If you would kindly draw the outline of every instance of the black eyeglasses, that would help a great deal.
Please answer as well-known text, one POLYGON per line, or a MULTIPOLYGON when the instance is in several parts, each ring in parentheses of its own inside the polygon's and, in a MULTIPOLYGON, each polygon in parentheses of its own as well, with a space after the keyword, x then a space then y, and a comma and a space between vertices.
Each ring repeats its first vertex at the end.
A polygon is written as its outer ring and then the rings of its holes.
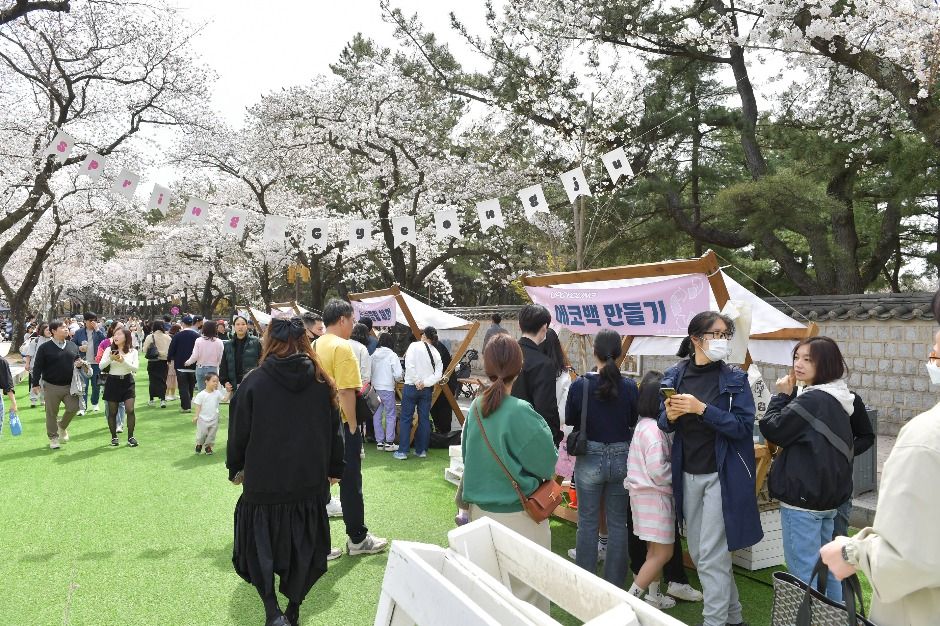
POLYGON ((723 339, 728 340, 733 337, 733 333, 730 333, 722 331, 709 331, 702 333, 701 337, 708 339, 723 339))

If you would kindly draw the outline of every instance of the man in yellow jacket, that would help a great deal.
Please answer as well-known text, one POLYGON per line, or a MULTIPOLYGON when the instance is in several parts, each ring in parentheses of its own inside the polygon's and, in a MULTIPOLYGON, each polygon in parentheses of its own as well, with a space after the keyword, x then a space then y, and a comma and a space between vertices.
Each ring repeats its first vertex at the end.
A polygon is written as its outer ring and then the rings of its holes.
MULTIPOLYGON (((915 417, 901 429, 895 445, 884 466, 876 513, 872 527, 866 528, 852 538, 838 537, 821 549, 821 558, 839 580, 862 570, 873 588, 872 621, 880 626, 916 626, 940 623, 940 534, 937 530, 940 508, 936 487, 940 479, 940 403, 931 409, 915 417)), ((932 384, 940 384, 940 331, 926 365, 932 384)), ((932 301, 936 320, 940 320, 940 290, 932 301)))

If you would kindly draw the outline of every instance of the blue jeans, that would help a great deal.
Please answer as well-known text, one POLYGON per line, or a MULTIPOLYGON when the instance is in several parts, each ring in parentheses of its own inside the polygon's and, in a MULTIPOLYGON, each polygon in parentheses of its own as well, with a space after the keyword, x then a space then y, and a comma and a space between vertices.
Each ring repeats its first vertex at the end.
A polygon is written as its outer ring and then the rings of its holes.
MULTIPOLYGON (((780 506, 784 553, 788 571, 801 580, 808 583, 818 559, 821 547, 832 540, 836 510, 824 511, 804 511, 780 506)), ((843 600, 841 583, 830 572, 826 585, 826 596, 832 600, 839 602, 843 600)))
POLYGON ((836 516, 834 522, 834 536, 848 536, 849 522, 850 517, 853 507, 853 502, 851 496, 847 501, 838 507, 836 516))
POLYGON ((433 388, 427 387, 419 391, 414 385, 403 385, 401 408, 399 420, 400 435, 399 440, 399 452, 407 454, 410 448, 410 441, 415 408, 418 412, 418 421, 414 444, 416 454, 426 453, 428 449, 431 429, 429 417, 433 388))
POLYGON ((596 572, 601 500, 603 496, 606 506, 606 517, 609 536, 603 578, 618 587, 624 586, 628 567, 628 527, 629 495, 623 484, 627 473, 629 442, 607 444, 588 441, 587 454, 576 457, 575 469, 578 504, 578 525, 576 539, 576 564, 592 573, 596 572))
POLYGON ((218 374, 219 367, 215 366, 197 366, 195 370, 196 380, 196 391, 198 392, 204 390, 206 386, 205 376, 211 373, 218 374))
POLYGON ((86 408, 88 405, 88 388, 90 382, 92 393, 91 404, 95 406, 99 404, 101 390, 101 386, 99 381, 100 367, 98 364, 90 364, 92 371, 91 377, 86 377, 83 373, 81 375, 83 382, 83 391, 86 408))

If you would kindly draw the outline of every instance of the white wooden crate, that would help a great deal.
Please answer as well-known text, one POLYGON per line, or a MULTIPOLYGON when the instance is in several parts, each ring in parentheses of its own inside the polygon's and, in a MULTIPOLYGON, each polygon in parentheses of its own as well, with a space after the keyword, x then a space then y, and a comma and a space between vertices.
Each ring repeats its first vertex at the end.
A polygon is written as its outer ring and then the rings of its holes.
POLYGON ((785 562, 783 550, 782 531, 779 509, 760 512, 761 523, 764 533, 764 537, 760 542, 751 547, 733 552, 732 560, 735 565, 752 571, 781 565, 785 562))

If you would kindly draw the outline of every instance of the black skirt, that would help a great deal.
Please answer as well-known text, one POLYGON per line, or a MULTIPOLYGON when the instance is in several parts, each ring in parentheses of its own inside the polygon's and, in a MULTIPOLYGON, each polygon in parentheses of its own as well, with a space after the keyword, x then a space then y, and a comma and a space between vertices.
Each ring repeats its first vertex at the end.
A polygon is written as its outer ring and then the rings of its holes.
POLYGON ((261 595, 274 594, 274 573, 280 576, 279 591, 291 601, 301 603, 315 583, 327 570, 327 556, 331 548, 330 530, 325 501, 321 498, 285 504, 253 504, 244 502, 244 498, 239 498, 234 513, 234 545, 232 561, 238 576, 256 587, 261 595))
POLYGON ((135 381, 132 374, 128 374, 120 376, 112 374, 108 374, 104 384, 103 400, 110 402, 122 402, 135 397, 135 381))

